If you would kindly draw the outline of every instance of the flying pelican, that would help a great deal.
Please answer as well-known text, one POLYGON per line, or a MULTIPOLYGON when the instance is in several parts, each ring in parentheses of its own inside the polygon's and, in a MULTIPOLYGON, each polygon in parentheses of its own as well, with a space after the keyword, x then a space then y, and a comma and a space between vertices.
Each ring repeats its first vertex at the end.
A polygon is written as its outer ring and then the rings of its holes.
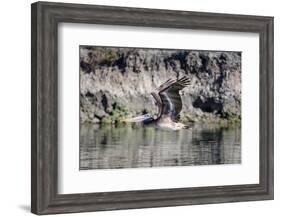
POLYGON ((125 122, 141 122, 146 125, 155 126, 165 129, 176 130, 187 128, 187 126, 183 124, 178 122, 178 118, 179 114, 182 109, 182 101, 180 96, 179 91, 186 87, 190 84, 190 79, 186 76, 179 79, 169 79, 154 90, 151 94, 155 100, 156 104, 158 107, 158 113, 156 117, 148 114, 143 115, 128 119, 125 120, 125 122))

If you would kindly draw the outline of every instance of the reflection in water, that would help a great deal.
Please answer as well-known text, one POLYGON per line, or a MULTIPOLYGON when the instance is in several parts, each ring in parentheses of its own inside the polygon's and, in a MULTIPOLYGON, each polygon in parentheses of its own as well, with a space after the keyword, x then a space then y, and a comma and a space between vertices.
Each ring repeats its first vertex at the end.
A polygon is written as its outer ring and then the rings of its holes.
POLYGON ((93 169, 106 169, 127 168, 150 167, 177 166, 200 165, 227 164, 236 164, 241 163, 241 131, 240 127, 220 128, 214 127, 194 127, 191 129, 183 129, 179 131, 170 131, 154 128, 138 126, 127 126, 117 127, 109 126, 103 127, 92 125, 82 125, 80 129, 80 170, 93 169))

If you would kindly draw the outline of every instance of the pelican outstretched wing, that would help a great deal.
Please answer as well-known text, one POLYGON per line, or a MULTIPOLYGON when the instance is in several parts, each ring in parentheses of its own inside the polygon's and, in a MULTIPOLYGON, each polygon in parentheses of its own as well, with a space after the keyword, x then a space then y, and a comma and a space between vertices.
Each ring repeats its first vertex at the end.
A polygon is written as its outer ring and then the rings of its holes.
POLYGON ((176 82, 176 79, 168 79, 167 81, 162 84, 151 93, 151 94, 154 98, 156 102, 156 104, 158 107, 158 113, 157 118, 161 116, 163 105, 161 98, 159 94, 159 93, 167 88, 171 85, 176 82))
POLYGON ((182 104, 181 97, 179 93, 179 91, 186 87, 190 84, 190 79, 186 76, 185 76, 180 79, 176 80, 174 79, 170 79, 165 82, 158 87, 152 94, 156 101, 156 103, 158 107, 158 118, 162 115, 166 115, 171 116, 172 120, 176 121, 180 112, 182 108, 182 104))

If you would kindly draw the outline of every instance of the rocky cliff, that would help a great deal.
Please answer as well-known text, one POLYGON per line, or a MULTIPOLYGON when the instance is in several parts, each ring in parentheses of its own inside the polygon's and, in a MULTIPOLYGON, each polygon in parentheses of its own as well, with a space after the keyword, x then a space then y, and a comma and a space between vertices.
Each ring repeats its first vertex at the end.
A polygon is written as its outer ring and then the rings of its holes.
POLYGON ((157 112, 157 108, 150 93, 163 82, 172 77, 175 78, 184 75, 188 75, 191 79, 191 85, 181 92, 183 104, 181 116, 181 121, 186 122, 232 122, 239 123, 241 118, 241 52, 182 50, 152 49, 128 48, 112 48, 102 47, 80 46, 80 115, 81 123, 87 122, 94 123, 115 123, 123 118, 138 114, 149 113, 153 114, 157 112))

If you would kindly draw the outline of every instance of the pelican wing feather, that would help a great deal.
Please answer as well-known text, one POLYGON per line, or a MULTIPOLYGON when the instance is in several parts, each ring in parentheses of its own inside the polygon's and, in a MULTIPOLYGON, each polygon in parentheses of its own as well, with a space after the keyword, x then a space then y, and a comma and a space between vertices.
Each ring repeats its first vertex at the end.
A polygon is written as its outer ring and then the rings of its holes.
POLYGON ((163 83, 151 93, 151 94, 155 100, 156 102, 157 107, 158 105, 158 113, 157 118, 159 118, 160 117, 162 113, 163 103, 161 98, 159 94, 160 92, 165 90, 166 89, 171 85, 177 81, 176 79, 168 79, 167 81, 163 83))
POLYGON ((179 114, 182 109, 182 102, 181 97, 179 93, 179 91, 186 87, 190 84, 190 80, 191 79, 186 76, 183 77, 177 80, 174 80, 170 79, 163 84, 163 85, 158 88, 159 90, 159 94, 158 94, 161 100, 161 107, 159 116, 163 115, 167 115, 171 117, 172 120, 177 121, 178 117, 179 114))

